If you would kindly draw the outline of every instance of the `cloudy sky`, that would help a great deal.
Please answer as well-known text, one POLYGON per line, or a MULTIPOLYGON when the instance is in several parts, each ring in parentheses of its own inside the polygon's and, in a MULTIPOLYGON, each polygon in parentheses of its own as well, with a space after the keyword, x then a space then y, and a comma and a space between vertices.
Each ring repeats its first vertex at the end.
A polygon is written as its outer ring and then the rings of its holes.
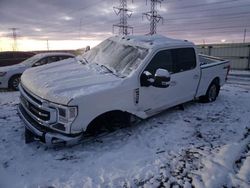
MULTIPOLYGON (((73 49, 85 47, 87 45, 94 46, 102 40, 112 35, 112 25, 119 23, 119 17, 114 14, 113 7, 119 5, 119 0, 93 0, 89 1, 85 0, 0 0, 0 50, 11 50, 13 43, 11 36, 13 32, 8 28, 18 28, 17 32, 18 40, 18 50, 47 50, 47 39, 50 49, 73 49)), ((164 22, 158 24, 157 33, 171 37, 191 40, 198 44, 205 43, 236 42, 243 42, 244 32, 246 28, 246 41, 250 41, 250 0, 165 0, 157 8, 160 15, 164 18, 164 22)), ((142 13, 150 10, 150 0, 147 5, 145 0, 134 0, 132 5, 132 0, 128 0, 128 6, 133 12, 128 24, 134 27, 134 34, 145 34, 149 33, 149 23, 146 17, 142 18, 142 13)))

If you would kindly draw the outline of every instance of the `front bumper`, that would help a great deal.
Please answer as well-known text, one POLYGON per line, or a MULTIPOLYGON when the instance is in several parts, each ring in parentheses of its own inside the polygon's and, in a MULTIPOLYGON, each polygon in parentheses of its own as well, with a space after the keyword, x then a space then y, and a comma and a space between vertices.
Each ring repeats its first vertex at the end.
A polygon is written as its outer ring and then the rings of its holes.
POLYGON ((57 144, 72 145, 78 143, 82 138, 82 134, 65 134, 56 132, 56 131, 44 126, 42 126, 32 119, 25 110, 21 104, 19 104, 18 111, 19 111, 19 115, 24 122, 25 126, 26 130, 27 129, 33 134, 34 138, 35 138, 48 145, 59 145, 57 144))

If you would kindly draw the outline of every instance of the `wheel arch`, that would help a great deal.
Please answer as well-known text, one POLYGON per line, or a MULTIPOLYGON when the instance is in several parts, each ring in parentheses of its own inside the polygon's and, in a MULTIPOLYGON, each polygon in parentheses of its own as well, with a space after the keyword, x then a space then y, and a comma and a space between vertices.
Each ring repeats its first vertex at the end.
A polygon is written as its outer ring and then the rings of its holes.
POLYGON ((220 82, 221 84, 220 79, 219 77, 215 77, 211 82, 209 85, 209 86, 207 90, 208 90, 213 83, 215 83, 217 87, 217 94, 219 94, 220 88, 220 82))
POLYGON ((87 132, 88 132, 89 129, 93 127, 91 126, 95 126, 95 125, 98 121, 104 117, 109 117, 122 115, 127 116, 133 116, 135 115, 127 111, 119 110, 109 110, 111 111, 107 111, 98 115, 90 121, 84 131, 87 132))
POLYGON ((8 82, 8 86, 10 89, 10 85, 13 78, 14 79, 16 77, 21 77, 23 75, 20 73, 18 73, 13 75, 9 78, 8 82))
POLYGON ((220 78, 219 77, 215 77, 210 84, 211 85, 213 83, 215 83, 219 85, 220 87, 220 78))

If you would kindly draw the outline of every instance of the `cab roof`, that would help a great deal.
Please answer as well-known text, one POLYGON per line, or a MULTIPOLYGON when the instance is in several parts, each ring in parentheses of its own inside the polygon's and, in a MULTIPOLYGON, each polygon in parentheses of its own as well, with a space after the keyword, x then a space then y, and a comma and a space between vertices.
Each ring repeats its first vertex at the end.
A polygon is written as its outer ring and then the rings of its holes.
POLYGON ((166 37, 162 35, 132 35, 130 36, 119 36, 111 37, 112 39, 113 40, 124 43, 127 43, 131 45, 139 46, 149 48, 155 48, 177 46, 194 46, 194 43, 190 42, 186 40, 175 39, 166 37))

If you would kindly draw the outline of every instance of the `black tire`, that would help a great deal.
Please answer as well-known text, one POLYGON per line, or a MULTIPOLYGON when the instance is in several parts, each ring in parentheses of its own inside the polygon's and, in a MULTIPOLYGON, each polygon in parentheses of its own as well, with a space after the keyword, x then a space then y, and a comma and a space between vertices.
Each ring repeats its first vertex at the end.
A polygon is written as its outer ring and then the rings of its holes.
POLYGON ((9 87, 11 90, 18 91, 19 90, 18 86, 20 82, 21 75, 14 75, 16 76, 12 76, 9 81, 9 87))
POLYGON ((91 122, 86 131, 89 134, 93 136, 97 135, 104 132, 112 132, 116 130, 130 125, 130 115, 125 113, 112 113, 110 114, 105 114, 99 117, 92 122, 91 122))
POLYGON ((205 96, 200 97, 200 101, 203 102, 207 103, 210 102, 214 102, 217 98, 219 94, 220 88, 219 84, 216 82, 212 82, 208 88, 208 89, 205 96))

